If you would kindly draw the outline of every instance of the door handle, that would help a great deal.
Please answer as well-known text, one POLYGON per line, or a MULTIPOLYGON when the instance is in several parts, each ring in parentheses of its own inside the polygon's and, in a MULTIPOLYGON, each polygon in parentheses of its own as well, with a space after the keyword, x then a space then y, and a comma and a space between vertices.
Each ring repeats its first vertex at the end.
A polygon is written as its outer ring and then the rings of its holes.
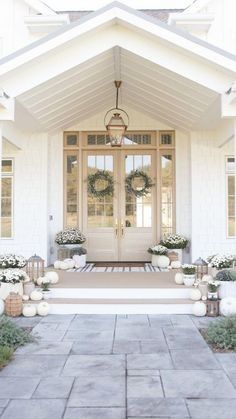
POLYGON ((121 220, 121 235, 124 236, 124 222, 125 221, 121 220))
POLYGON ((118 235, 118 221, 116 218, 115 223, 115 233, 117 237, 118 235))

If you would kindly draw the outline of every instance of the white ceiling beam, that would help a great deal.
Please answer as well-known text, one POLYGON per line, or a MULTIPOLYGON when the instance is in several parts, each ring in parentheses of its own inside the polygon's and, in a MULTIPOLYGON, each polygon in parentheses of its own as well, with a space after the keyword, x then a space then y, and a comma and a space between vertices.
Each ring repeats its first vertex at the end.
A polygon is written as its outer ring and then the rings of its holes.
POLYGON ((26 4, 27 4, 34 10, 42 14, 43 15, 57 15, 57 14, 52 8, 48 6, 43 2, 39 0, 24 0, 26 4))
POLYGON ((178 96, 170 95, 167 94, 163 91, 156 89, 154 86, 150 87, 146 86, 145 82, 143 82, 140 80, 138 81, 126 75, 126 83, 128 83, 139 90, 143 92, 143 94, 152 97, 157 97, 159 101, 163 101, 162 102, 174 107, 175 108, 195 117, 201 115, 204 110, 205 106, 197 109, 192 107, 191 105, 179 99, 178 96))
POLYGON ((177 120, 185 122, 188 124, 192 124, 195 120, 194 118, 187 117, 186 115, 175 111, 169 106, 163 106, 163 104, 156 100, 154 102, 153 100, 143 96, 142 94, 137 93, 135 89, 129 89, 129 93, 126 97, 126 93, 124 96, 124 100, 125 100, 127 96, 134 98, 139 102, 143 103, 151 108, 160 110, 161 108, 161 111, 166 112, 171 116, 172 116, 177 120))

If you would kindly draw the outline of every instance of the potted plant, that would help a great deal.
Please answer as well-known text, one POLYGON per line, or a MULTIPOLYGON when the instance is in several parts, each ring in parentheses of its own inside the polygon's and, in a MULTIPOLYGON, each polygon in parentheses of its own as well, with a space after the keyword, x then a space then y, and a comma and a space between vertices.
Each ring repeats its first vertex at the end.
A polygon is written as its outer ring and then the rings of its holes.
POLYGON ((55 242, 59 245, 64 245, 64 246, 72 248, 76 246, 81 246, 86 240, 85 236, 82 233, 78 228, 67 228, 57 233, 55 240, 55 242))
POLYGON ((51 296, 51 289, 49 288, 51 284, 50 280, 46 277, 44 278, 43 279, 41 285, 41 290, 43 295, 43 299, 49 299, 51 296))
POLYGON ((166 255, 168 250, 167 247, 163 246, 159 244, 149 248, 148 251, 152 256, 152 262, 151 260, 152 266, 155 266, 164 268, 168 266, 170 261, 169 262, 169 258, 166 255))
POLYGON ((22 268, 26 266, 27 261, 24 257, 20 255, 10 254, 2 254, 4 255, 0 255, 0 269, 2 270, 10 268, 12 269, 15 268, 22 268))
POLYGON ((185 249, 188 243, 188 241, 185 237, 178 234, 171 234, 164 236, 165 237, 161 240, 160 244, 164 246, 169 250, 171 250, 178 254, 178 259, 179 257, 180 262, 182 262, 182 253, 183 249, 185 249))
POLYGON ((11 292, 17 293, 21 295, 23 295, 23 283, 29 281, 29 278, 25 271, 20 269, 14 268, 16 269, 6 269, 0 272, 0 298, 4 300, 5 300, 10 293, 11 292))
POLYGON ((225 298, 230 297, 236 298, 236 270, 230 269, 226 269, 218 272, 216 276, 216 280, 220 281, 219 294, 219 298, 221 299, 225 298))
POLYGON ((211 300, 217 300, 218 298, 218 290, 220 285, 220 281, 214 280, 216 279, 210 279, 212 280, 208 281, 208 299, 211 300))
POLYGON ((234 258, 234 256, 230 255, 224 255, 216 254, 211 256, 210 256, 206 259, 209 265, 207 265, 211 268, 211 272, 212 276, 216 276, 219 270, 224 269, 231 268, 233 264, 234 258))
POLYGON ((195 265, 189 264, 185 264, 182 266, 182 270, 184 275, 183 280, 185 285, 188 286, 193 286, 196 278, 196 269, 195 265))
POLYGON ((81 247, 77 249, 76 249, 75 253, 74 251, 73 259, 75 263, 75 267, 78 268, 84 267, 86 264, 86 260, 87 250, 85 248, 81 247))

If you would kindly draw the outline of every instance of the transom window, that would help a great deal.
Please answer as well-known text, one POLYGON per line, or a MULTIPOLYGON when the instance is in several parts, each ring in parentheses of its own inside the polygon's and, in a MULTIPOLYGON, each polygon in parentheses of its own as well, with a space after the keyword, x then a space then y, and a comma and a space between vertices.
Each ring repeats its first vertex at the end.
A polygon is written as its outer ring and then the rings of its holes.
POLYGON ((0 238, 11 238, 13 235, 13 159, 2 159, 2 171, 1 194, 1 207, 0 228, 0 238))

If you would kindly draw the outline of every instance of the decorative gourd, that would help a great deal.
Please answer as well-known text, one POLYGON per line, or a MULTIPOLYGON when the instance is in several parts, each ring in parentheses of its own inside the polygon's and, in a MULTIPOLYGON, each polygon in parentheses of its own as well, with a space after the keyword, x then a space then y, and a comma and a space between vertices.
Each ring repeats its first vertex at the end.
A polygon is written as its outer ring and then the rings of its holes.
POLYGON ((197 288, 193 289, 190 292, 190 299, 194 301, 197 301, 201 299, 201 293, 199 289, 197 288))
POLYGON ((227 298, 223 298, 220 302, 220 312, 222 315, 228 317, 226 316, 236 315, 236 298, 233 298, 229 297, 227 298))
POLYGON ((0 314, 1 316, 4 312, 4 302, 1 298, 0 300, 0 314))
POLYGON ((203 274, 202 281, 204 282, 208 282, 212 280, 213 279, 212 275, 206 274, 204 276, 203 274))
POLYGON ((168 267, 170 263, 170 259, 168 257, 164 255, 159 255, 161 256, 158 256, 157 264, 159 268, 164 269, 168 267))
POLYGON ((193 315, 200 317, 204 316, 206 315, 206 311, 207 311, 206 305, 205 303, 201 301, 198 301, 194 303, 193 308, 193 315))
POLYGON ((59 280, 59 276, 57 272, 52 271, 48 271, 45 275, 45 278, 47 278, 51 284, 56 284, 59 280))
POLYGON ((171 262, 171 266, 173 269, 177 269, 181 268, 181 262, 177 260, 178 261, 173 261, 171 262))
POLYGON ((175 283, 179 285, 182 285, 183 283, 183 274, 181 273, 176 273, 175 276, 175 283))
POLYGON ((23 295, 22 298, 23 301, 28 301, 29 299, 29 295, 23 295))
POLYGON ((42 292, 38 290, 33 291, 30 295, 30 299, 34 301, 38 301, 42 300, 43 296, 42 292))
POLYGON ((65 262, 61 262, 60 265, 60 269, 65 270, 69 269, 68 264, 65 262))
POLYGON ((68 267, 68 269, 73 269, 75 266, 75 261, 73 259, 67 258, 69 259, 65 259, 64 262, 67 263, 68 267))
POLYGON ((46 302, 42 302, 38 304, 37 309, 37 314, 41 316, 47 316, 49 314, 50 310, 50 305, 46 302))
POLYGON ((23 316, 28 317, 32 317, 36 315, 36 307, 34 305, 30 304, 25 304, 23 308, 23 316))
POLYGON ((54 268, 56 269, 60 269, 61 260, 60 262, 60 260, 56 260, 54 263, 54 268))
POLYGON ((36 281, 37 285, 41 286, 43 282, 44 278, 45 277, 39 277, 36 281))

